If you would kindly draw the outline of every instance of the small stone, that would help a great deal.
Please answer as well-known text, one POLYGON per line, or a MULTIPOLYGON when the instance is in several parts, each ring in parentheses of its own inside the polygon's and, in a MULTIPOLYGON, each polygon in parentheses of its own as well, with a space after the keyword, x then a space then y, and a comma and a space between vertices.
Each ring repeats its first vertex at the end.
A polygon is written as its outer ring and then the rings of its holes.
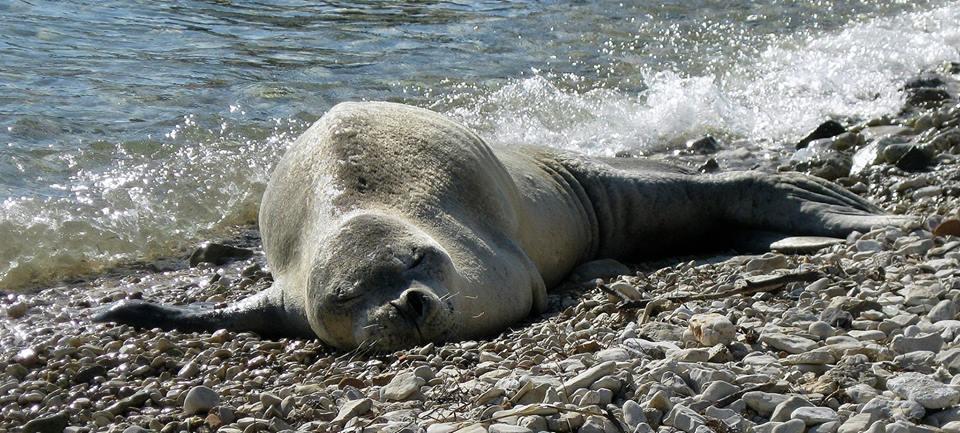
POLYGON ((759 391, 751 391, 744 394, 742 398, 747 405, 749 407, 758 413, 763 416, 771 415, 777 406, 786 401, 788 397, 784 395, 759 391))
POLYGON ((427 383, 422 378, 418 377, 411 372, 404 372, 398 374, 385 386, 381 390, 383 397, 388 400, 399 401, 405 400, 419 391, 420 387, 427 383))
POLYGON ((69 419, 67 412, 61 412, 54 414, 36 418, 23 425, 23 433, 61 433, 67 426, 69 419))
POLYGON ((916 337, 906 337, 902 335, 898 335, 893 338, 890 345, 893 350, 900 354, 918 351, 928 351, 938 353, 942 348, 944 341, 940 334, 933 333, 924 335, 916 337))
POLYGON ((642 406, 633 400, 628 400, 623 403, 622 409, 624 420, 627 424, 627 425, 631 430, 636 429, 639 425, 648 422, 644 414, 642 406))
POLYGON ((689 320, 689 329, 700 344, 704 346, 713 346, 718 344, 727 345, 733 342, 736 336, 736 328, 726 316, 715 313, 693 315, 689 320))
POLYGON ((664 419, 664 424, 670 426, 674 427, 688 433, 694 433, 700 426, 704 426, 707 421, 703 417, 688 407, 677 403, 670 412, 664 419))
POLYGON ((368 398, 361 398, 363 399, 351 400, 343 404, 333 422, 337 423, 346 421, 356 417, 361 416, 369 412, 373 405, 373 401, 368 398))
POLYGON ((956 304, 951 300, 941 300, 927 315, 927 317, 933 324, 944 320, 953 320, 956 316, 958 312, 956 304))
POLYGON ((515 425, 505 424, 493 424, 487 429, 488 433, 534 433, 534 431, 529 428, 515 425))
POLYGON ((790 355, 783 359, 781 362, 786 365, 823 365, 836 363, 836 361, 832 353, 826 350, 815 350, 811 351, 790 355))
POLYGON ((955 236, 960 237, 960 219, 955 219, 951 218, 943 221, 932 231, 935 236, 955 236))
POLYGON ((708 135, 699 139, 686 142, 686 149, 690 152, 703 155, 715 153, 720 149, 720 143, 713 137, 708 135))
POLYGON ((810 407, 815 406, 803 398, 794 396, 789 398, 778 405, 773 412, 770 419, 772 421, 784 422, 790 419, 792 413, 796 410, 802 407, 810 407))
POLYGON ((219 404, 220 399, 218 393, 206 386, 195 386, 188 391, 183 404, 184 412, 188 415, 207 412, 219 404))
POLYGON ((91 366, 80 369, 77 373, 73 378, 73 382, 78 384, 83 383, 89 383, 95 378, 99 376, 106 376, 108 371, 106 367, 97 364, 91 366))
POLYGON ((825 138, 831 138, 846 132, 846 128, 838 122, 832 120, 828 120, 821 124, 796 144, 796 149, 803 149, 812 141, 825 138))
POLYGON ((793 354, 803 353, 819 346, 815 341, 803 337, 778 333, 766 333, 759 340, 773 348, 793 354))
POLYGON ((612 283, 609 287, 612 290, 618 293, 624 298, 631 300, 641 300, 643 296, 639 289, 635 286, 623 280, 612 283))
POLYGON ((943 409, 954 405, 960 402, 960 392, 950 386, 937 381, 923 374, 911 372, 907 372, 887 381, 888 389, 904 399, 915 401, 927 409, 943 409))
POLYGON ((210 242, 202 244, 190 257, 189 262, 191 267, 195 267, 201 263, 210 263, 217 266, 223 265, 235 260, 242 260, 253 256, 253 251, 246 248, 240 248, 223 244, 210 242))
POLYGON ((793 419, 798 419, 804 422, 806 426, 810 426, 836 420, 838 416, 835 410, 828 407, 800 407, 792 412, 790 416, 793 419))
POLYGON ((867 431, 873 420, 871 414, 861 413, 862 414, 857 414, 850 417, 838 427, 838 433, 861 433, 867 431))
POLYGON ((7 316, 11 319, 17 319, 22 317, 28 312, 29 307, 26 303, 22 302, 16 302, 7 307, 6 312, 7 316))
POLYGON ((572 392, 579 389, 588 387, 601 377, 615 373, 616 367, 616 363, 612 361, 608 361, 596 365, 582 372, 576 376, 563 383, 563 388, 572 392))
POLYGON ((808 333, 817 337, 823 340, 830 337, 834 335, 835 331, 833 327, 829 324, 823 321, 815 321, 810 324, 808 328, 808 333))
MULTIPOLYGON (((578 433, 605 433, 609 430, 605 426, 611 422, 604 417, 596 416, 588 416, 585 420, 584 424, 578 429, 578 433)), ((613 433, 618 430, 614 427, 613 427, 613 433)))
POLYGON ((836 433, 841 424, 841 422, 835 420, 828 422, 810 427, 807 429, 807 433, 836 433))
POLYGON ((773 251, 788 254, 808 254, 845 242, 842 239, 826 237, 808 236, 797 236, 784 238, 770 244, 770 249, 773 251))
POLYGON ((744 267, 747 272, 753 272, 757 271, 766 272, 786 268, 789 264, 785 256, 778 254, 765 254, 763 256, 749 260, 744 267))
POLYGON ((135 425, 123 429, 123 433, 151 433, 151 430, 135 425))
POLYGON ((740 388, 727 382, 721 380, 717 380, 710 383, 700 395, 701 400, 712 402, 716 402, 728 396, 740 391, 740 388))
POLYGON ((923 406, 916 402, 911 400, 890 400, 882 396, 878 396, 860 407, 860 413, 869 414, 875 419, 885 419, 894 417, 898 417, 915 420, 922 419, 926 412, 923 406))
POLYGON ((181 368, 177 374, 177 377, 181 379, 190 379, 196 376, 196 375, 200 370, 200 366, 196 362, 190 361, 181 368))
POLYGON ((13 358, 13 362, 17 363, 25 367, 35 367, 41 364, 42 360, 40 358, 38 353, 35 349, 31 348, 26 348, 19 351, 13 358))
POLYGON ((877 390, 870 386, 865 384, 856 384, 844 390, 849 398, 858 404, 864 404, 876 397, 879 393, 877 390))
POLYGON ((793 419, 776 426, 771 430, 771 433, 803 433, 806 429, 806 424, 801 420, 793 419))

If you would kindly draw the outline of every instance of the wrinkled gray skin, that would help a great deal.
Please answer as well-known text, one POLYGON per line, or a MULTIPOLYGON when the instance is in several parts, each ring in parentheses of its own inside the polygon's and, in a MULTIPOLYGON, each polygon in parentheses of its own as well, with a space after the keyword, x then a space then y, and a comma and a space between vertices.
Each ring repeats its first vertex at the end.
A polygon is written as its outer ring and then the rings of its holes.
POLYGON ((427 342, 462 339, 493 334, 546 307, 546 289, 557 285, 578 264, 597 258, 629 258, 675 250, 711 234, 737 227, 804 235, 843 236, 854 230, 867 231, 873 226, 903 223, 911 218, 881 215, 878 208, 830 183, 798 174, 774 175, 746 172, 694 176, 664 165, 637 159, 599 159, 547 148, 491 148, 472 131, 432 111, 397 104, 371 102, 338 104, 310 128, 291 146, 272 175, 260 209, 260 227, 267 259, 276 281, 269 289, 238 304, 219 310, 175 308, 137 301, 122 302, 95 318, 140 326, 192 330, 250 330, 266 336, 315 336, 342 350, 361 347, 384 351, 427 342))

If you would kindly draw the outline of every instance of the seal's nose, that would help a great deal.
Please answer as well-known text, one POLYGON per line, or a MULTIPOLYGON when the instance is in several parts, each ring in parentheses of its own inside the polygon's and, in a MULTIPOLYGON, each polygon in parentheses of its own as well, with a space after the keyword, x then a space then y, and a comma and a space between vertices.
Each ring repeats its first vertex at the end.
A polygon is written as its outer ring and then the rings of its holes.
POLYGON ((399 298, 393 303, 402 314, 409 320, 419 327, 421 325, 429 321, 431 317, 435 314, 439 306, 438 301, 431 293, 418 288, 410 288, 403 292, 399 298))

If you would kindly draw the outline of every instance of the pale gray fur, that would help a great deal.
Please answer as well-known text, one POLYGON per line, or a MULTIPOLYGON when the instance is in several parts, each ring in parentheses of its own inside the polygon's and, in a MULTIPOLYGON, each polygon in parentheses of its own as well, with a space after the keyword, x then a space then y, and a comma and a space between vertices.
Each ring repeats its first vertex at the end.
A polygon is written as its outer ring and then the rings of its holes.
POLYGON ((492 334, 546 307, 546 288, 556 286, 576 265, 595 258, 628 258, 674 251, 732 227, 811 235, 846 236, 850 231, 906 222, 911 218, 883 215, 875 206, 833 184, 802 175, 771 175, 749 172, 697 176, 658 163, 634 159, 602 159, 546 148, 491 148, 473 132, 435 112, 398 104, 372 102, 338 104, 301 136, 285 154, 271 178, 261 206, 260 223, 266 255, 277 282, 256 301, 226 311, 191 311, 141 303, 120 303, 97 319, 188 330, 227 328, 276 335, 313 335, 338 348, 372 347, 384 351, 425 342, 471 338, 492 334))

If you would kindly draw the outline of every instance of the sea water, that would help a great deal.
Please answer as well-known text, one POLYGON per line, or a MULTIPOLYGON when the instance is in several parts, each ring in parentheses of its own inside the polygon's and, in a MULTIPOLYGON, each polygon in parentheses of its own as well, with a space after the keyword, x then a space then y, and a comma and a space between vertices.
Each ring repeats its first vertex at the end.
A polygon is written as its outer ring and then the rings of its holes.
POLYGON ((338 101, 389 100, 431 108, 463 122, 497 145, 546 145, 600 155, 664 152, 709 133, 727 144, 746 139, 777 152, 827 118, 858 120, 896 111, 902 102, 901 84, 920 70, 960 59, 960 3, 953 1, 829 1, 811 0, 618 2, 520 1, 168 1, 0 0, 0 290, 24 289, 93 274, 118 264, 178 256, 201 240, 216 238, 233 226, 255 224, 259 199, 274 163, 297 135, 338 101))

